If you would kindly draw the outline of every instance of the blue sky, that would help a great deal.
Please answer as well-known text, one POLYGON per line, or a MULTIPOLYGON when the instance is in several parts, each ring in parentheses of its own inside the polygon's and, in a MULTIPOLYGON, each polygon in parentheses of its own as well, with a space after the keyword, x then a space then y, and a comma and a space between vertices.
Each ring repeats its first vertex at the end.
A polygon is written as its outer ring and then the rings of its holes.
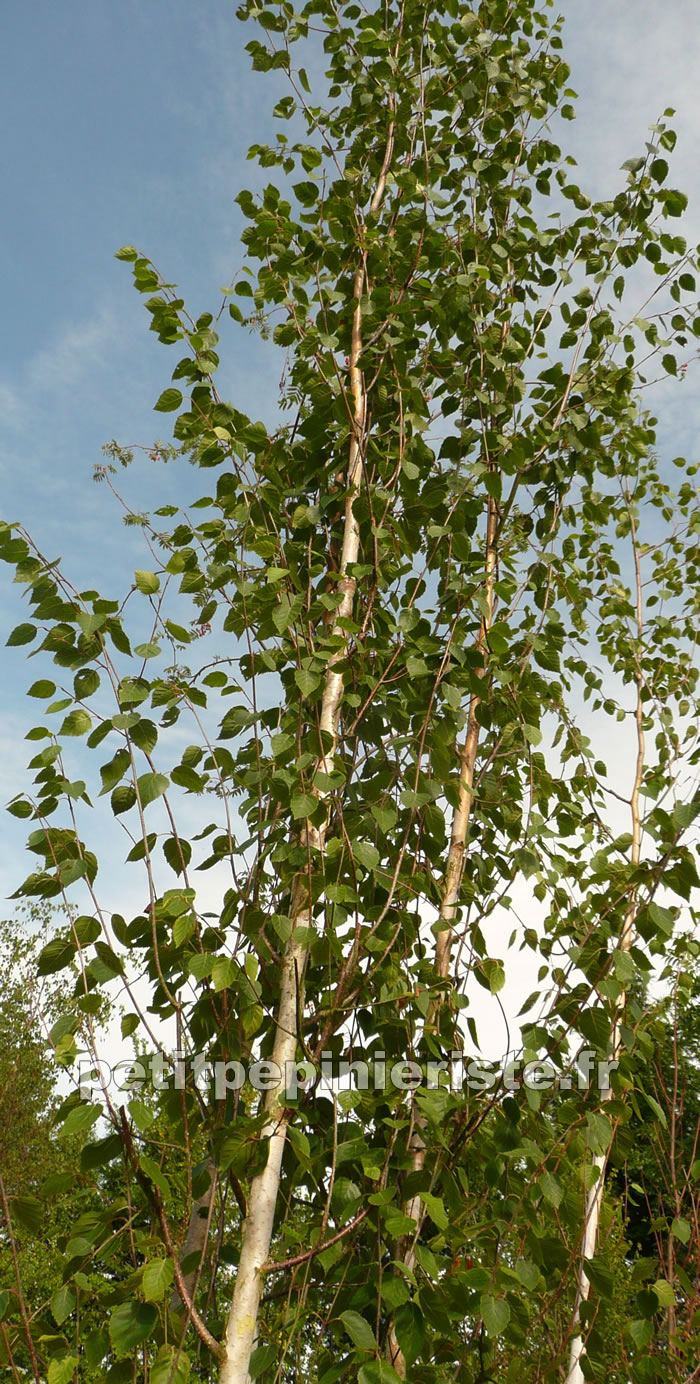
MULTIPOLYGON (((273 123, 268 115, 283 81, 251 73, 245 47, 254 30, 237 22, 232 0, 63 0, 32 0, 4 9, 0 117, 5 135, 0 156, 3 199, 1 268, 3 325, 0 353, 0 517, 22 520, 51 557, 62 554, 75 581, 121 595, 140 560, 136 536, 123 529, 104 488, 92 484, 92 470, 104 442, 145 443, 168 434, 168 418, 151 411, 178 357, 157 342, 125 266, 112 257, 122 242, 134 243, 180 286, 192 315, 218 307, 217 289, 232 279, 242 261, 235 193, 264 176, 244 157, 251 141, 268 139, 273 123)), ((670 180, 688 193, 691 203, 685 234, 700 240, 700 110, 696 101, 700 32, 695 0, 564 0, 566 52, 580 98, 577 123, 563 126, 562 139, 579 160, 581 184, 595 197, 620 187, 622 160, 643 151, 651 122, 669 105, 676 105, 679 143, 670 180)), ((255 417, 272 412, 283 357, 231 325, 224 333, 221 392, 255 417)), ((7 650, 0 685, 0 746, 5 768, 4 798, 22 787, 26 731, 36 718, 36 705, 25 698, 30 671, 20 650, 7 650)), ((671 381, 657 393, 662 449, 672 455, 694 449, 700 421, 700 365, 681 386, 671 381)), ((195 496, 198 479, 187 469, 177 474, 142 463, 137 480, 145 504, 195 496)), ((6 817, 4 858, 0 864, 0 895, 9 894, 27 867, 23 826, 6 817)), ((0 646, 23 610, 6 568, 0 575, 0 646)))
MULTIPOLYGON (((87 482, 102 443, 114 435, 125 441, 147 441, 159 431, 150 409, 172 367, 146 327, 144 310, 130 286, 128 269, 111 256, 127 240, 143 248, 171 279, 181 283, 189 304, 201 312, 240 262, 235 192, 255 167, 245 164, 245 149, 254 128, 252 114, 262 95, 242 47, 251 35, 235 19, 233 5, 206 0, 195 7, 173 0, 115 5, 108 0, 76 0, 59 7, 40 0, 5 16, 4 69, 0 103, 4 130, 2 178, 6 211, 3 219, 4 313, 6 328, 0 353, 0 416, 4 513, 31 518, 32 527, 53 536, 67 524, 80 530, 80 545, 92 542, 84 521, 98 517, 103 501, 87 482)), ((249 342, 238 365, 246 395, 257 394, 249 342)))
MULTIPOLYGON (((244 155, 251 140, 268 137, 273 96, 271 78, 251 73, 244 46, 253 35, 252 26, 239 24, 232 0, 200 0, 196 7, 181 0, 72 0, 62 5, 33 0, 30 5, 9 7, 4 18, 0 117, 6 134, 0 155, 5 211, 2 221, 2 294, 4 330, 0 344, 0 469, 3 518, 22 518, 53 553, 70 550, 76 569, 108 571, 116 558, 103 540, 109 531, 123 552, 125 535, 110 524, 106 493, 92 484, 91 471, 105 441, 146 442, 167 431, 168 420, 152 413, 152 404, 168 381, 172 356, 149 334, 143 306, 131 288, 128 268, 113 259, 113 250, 126 241, 136 244, 180 287, 193 313, 217 306, 217 288, 231 279, 242 260, 238 239, 241 222, 233 196, 261 176, 244 155)), ((692 197, 700 160, 700 119, 695 98, 700 46, 695 0, 672 0, 661 9, 655 0, 565 0, 567 51, 580 97, 579 120, 561 132, 580 162, 582 183, 594 194, 613 190, 621 160, 643 148, 648 125, 668 103, 678 106, 679 151, 674 166, 675 179, 692 197)), ((225 336, 222 390, 255 414, 272 405, 281 362, 232 324, 225 336)), ((142 466, 139 481, 154 499, 173 479, 164 472, 142 466)), ((0 618, 10 621, 17 604, 0 583, 0 618)), ((697 391, 691 374, 683 393, 684 413, 697 391)), ((19 659, 5 664, 10 690, 16 685, 19 659)), ((696 210, 688 231, 700 239, 700 219, 696 210)))
MULTIPOLYGON (((4 330, 0 344, 0 467, 3 517, 21 518, 57 552, 69 540, 74 560, 109 562, 104 546, 105 495, 89 479, 103 441, 146 442, 167 429, 167 420, 152 414, 152 403, 169 380, 169 355, 146 329, 146 314, 130 286, 129 270, 111 257, 125 240, 138 245, 178 284, 194 313, 217 305, 216 289, 230 279, 241 262, 236 192, 261 176, 244 155, 251 140, 268 136, 273 98, 271 78, 251 73, 245 48, 254 28, 237 22, 232 0, 147 0, 72 0, 62 5, 36 0, 4 13, 0 115, 5 133, 0 160, 5 211, 2 220, 2 294, 4 330)), ((573 84, 580 93, 579 120, 561 132, 579 160, 583 184, 594 194, 613 190, 620 162, 643 147, 648 125, 667 104, 678 106, 679 148, 673 176, 691 195, 690 237, 700 239, 700 219, 693 196, 700 159, 700 119, 696 99, 700 38, 696 0, 672 0, 662 7, 654 0, 563 0, 573 84)), ((225 344, 224 391, 261 413, 274 396, 279 366, 255 339, 231 326, 225 344)), ((145 470, 145 480, 154 497, 163 483, 163 473, 145 470)), ((7 592, 0 587, 0 612, 7 610, 7 592)))

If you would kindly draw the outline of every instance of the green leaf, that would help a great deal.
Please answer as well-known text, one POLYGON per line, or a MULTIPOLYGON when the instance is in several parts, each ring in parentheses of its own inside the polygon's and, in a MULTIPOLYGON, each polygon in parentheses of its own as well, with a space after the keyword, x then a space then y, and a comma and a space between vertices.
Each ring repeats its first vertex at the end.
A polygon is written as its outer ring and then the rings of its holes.
POLYGON ((665 1112, 659 1102, 646 1091, 642 1093, 647 1104, 650 1108, 656 1118, 661 1124, 663 1128, 667 1128, 667 1120, 665 1112))
POLYGON ((598 1295, 608 1300, 612 1298, 614 1292, 615 1280, 609 1265, 601 1257, 594 1257, 585 1260, 586 1274, 598 1295))
POLYGON ((59 734, 73 736, 82 736, 91 730, 92 722, 88 713, 82 709, 78 708, 69 713, 62 723, 59 734))
POLYGON ((142 1132, 146 1132, 152 1125, 156 1118, 155 1112, 143 1102, 134 1097, 129 1103, 129 1112, 132 1119, 135 1124, 142 1132))
POLYGON ((100 792, 104 794, 112 790, 122 777, 131 764, 131 757, 127 749, 121 748, 116 751, 111 761, 100 767, 102 786, 100 792))
POLYGON ((690 1223, 684 1218, 674 1218, 671 1228, 672 1234, 684 1244, 688 1244, 692 1234, 690 1223))
POLYGON ((244 1036, 247 1039, 251 1038, 260 1028, 264 1018, 264 1012, 261 1006, 257 1005, 253 1005, 243 1011, 241 1022, 244 1036))
POLYGON ((253 1352, 250 1359, 249 1371, 250 1377, 254 1380, 274 1363, 275 1363, 278 1357, 278 1348, 275 1343, 271 1342, 257 1347, 253 1352))
POLYGON ((394 1324, 398 1343, 408 1365, 411 1366, 420 1354, 424 1343, 425 1335, 425 1323, 421 1310, 414 1301, 406 1301, 397 1311, 394 1324))
POLYGON ((435 1281, 439 1278, 439 1266, 436 1257, 427 1245, 420 1245, 418 1242, 415 1247, 416 1258, 421 1268, 426 1274, 430 1278, 435 1281))
POLYGON ((297 669, 294 674, 296 683, 300 690, 304 696, 311 696, 319 687, 321 683, 321 678, 319 674, 307 669, 297 669))
POLYGON ((545 1172, 538 1180, 538 1185, 544 1197, 553 1207, 558 1208, 562 1200, 563 1192, 560 1184, 551 1173, 545 1172))
POLYGON ((54 939, 43 948, 38 960, 37 968, 39 975, 50 975, 58 972, 71 964, 76 954, 76 947, 74 942, 69 938, 54 939))
POLYGON ((520 1259, 514 1264, 515 1272, 520 1282, 530 1291, 534 1291, 540 1278, 540 1272, 536 1265, 529 1260, 520 1259))
POLYGON ((192 850, 191 843, 181 836, 179 838, 169 837, 163 841, 163 852, 166 860, 172 870, 177 874, 183 874, 191 860, 192 850))
POLYGON ((28 1230, 34 1234, 38 1234, 41 1229, 45 1214, 44 1204, 36 1197, 29 1195, 16 1195, 11 1200, 11 1209, 13 1217, 28 1230))
POLYGON ((173 924, 173 941, 176 948, 181 947, 193 934, 195 930, 195 917, 190 913, 185 913, 178 917, 173 924))
POLYGON ((102 963, 112 975, 124 974, 124 966, 122 961, 110 946, 105 942, 101 940, 96 940, 94 945, 98 956, 102 963))
POLYGON ((33 640, 37 633, 37 627, 33 624, 28 622, 16 626, 11 633, 6 642, 6 646, 14 646, 27 644, 33 640))
POLYGON ((154 407, 154 411, 158 411, 166 413, 177 410, 181 405, 183 401, 183 396, 180 390, 171 387, 165 390, 160 396, 154 407))
POLYGON ((153 594, 159 591, 160 587, 160 579, 158 575, 151 571, 145 570, 135 570, 134 575, 135 583, 138 590, 145 594, 153 594))
POLYGON ((675 1305, 675 1294, 672 1286, 666 1279, 660 1278, 652 1285, 653 1291, 656 1295, 658 1302, 661 1307, 670 1307, 675 1305))
POLYGON ((373 1330, 365 1318, 355 1311, 346 1311, 340 1314, 340 1318, 347 1333, 357 1349, 374 1353, 377 1349, 377 1341, 373 1330))
POLYGON ((47 1378, 48 1384, 70 1384, 74 1377, 79 1361, 78 1356, 68 1355, 58 1359, 51 1360, 49 1364, 47 1378))
POLYGON ((491 1336, 498 1336, 504 1332, 510 1321, 510 1307, 504 1299, 495 1297, 489 1294, 482 1294, 480 1302, 480 1312, 487 1331, 491 1336))
POLYGON ((142 1153, 139 1160, 142 1170, 161 1193, 165 1201, 169 1200, 171 1193, 170 1185, 165 1175, 156 1160, 151 1158, 146 1154, 142 1153))
POLYGON ((137 782, 138 795, 143 808, 164 794, 169 786, 169 781, 166 775, 155 772, 149 772, 138 777, 137 782))
POLYGON ((502 961, 492 958, 484 958, 477 963, 475 970, 475 975, 482 985, 492 993, 497 993, 504 988, 506 981, 505 969, 502 961))
POLYGON ((686 194, 676 189, 670 189, 665 193, 664 200, 664 207, 667 214, 671 216, 677 217, 681 216, 686 209, 688 204, 688 199, 686 194))
POLYGON ((152 1304, 135 1301, 122 1303, 112 1314, 109 1323, 109 1335, 116 1357, 121 1358, 130 1354, 149 1337, 157 1322, 158 1318, 157 1310, 152 1304))
POLYGON ((637 969, 633 959, 628 952, 618 948, 613 952, 614 969, 616 978, 624 985, 626 985, 633 981, 637 973, 637 969))
POLYGON ((83 1338, 86 1361, 91 1368, 96 1368, 102 1363, 109 1350, 109 1341, 106 1329, 102 1327, 98 1327, 87 1333, 83 1338))
POLYGON ((286 594, 282 594, 279 604, 272 614, 272 620, 277 632, 281 635, 293 624, 303 605, 303 597, 299 596, 291 600, 286 594))
POLYGON ((214 958, 210 955, 198 953, 189 957, 186 964, 188 972, 198 980, 201 980, 212 973, 214 962, 214 958))
MULTIPOLYGON (((146 679, 126 677, 121 682, 119 688, 119 698, 121 706, 134 706, 139 704, 147 698, 151 690, 150 685, 146 679)), ((138 724, 136 713, 127 711, 112 718, 112 723, 115 728, 129 729, 138 724)))
POLYGON ((306 793, 298 793, 292 797, 291 804, 292 816, 296 819, 308 818, 314 811, 318 805, 319 799, 313 795, 306 793))
POLYGON ((170 1288, 174 1277, 174 1267, 172 1261, 168 1258, 158 1258, 147 1263, 143 1270, 142 1285, 144 1296, 147 1301, 161 1301, 170 1288))
POLYGON ((352 844, 353 857, 367 870, 371 871, 375 869, 379 862, 380 858, 380 854, 377 848, 372 843, 363 841, 357 841, 352 844))
POLYGON ((77 1301, 77 1294, 74 1283, 70 1282, 61 1286, 53 1295, 51 1299, 51 1311, 56 1322, 59 1327, 75 1308, 77 1301))
POLYGON ((382 832, 387 834, 395 826, 397 819, 397 814, 396 810, 392 804, 388 803, 384 805, 372 804, 371 811, 372 815, 377 822, 382 832))
POLYGON ((131 809, 136 804, 136 792, 133 784, 123 784, 116 787, 113 792, 110 799, 111 808, 114 815, 119 815, 131 809))
POLYGON ((427 1210, 431 1218, 440 1230, 446 1230, 449 1223, 448 1217, 442 1199, 434 1195, 425 1192, 423 1198, 427 1210))
POLYGON ((593 1112, 587 1118, 590 1145, 594 1152, 603 1152, 608 1148, 612 1135, 612 1124, 606 1116, 593 1112))
POLYGON ((212 980, 216 993, 229 987, 240 977, 240 969, 237 962, 232 957, 219 957, 214 961, 211 971, 212 980))
POLYGON ((146 754, 150 754, 155 747, 158 739, 158 730, 155 724, 147 718, 143 718, 135 723, 130 730, 130 737, 134 744, 146 754))
POLYGON ((401 1384, 400 1376, 389 1362, 383 1359, 375 1359, 364 1364, 358 1373, 357 1378, 358 1384, 401 1384))
POLYGON ((190 1376, 190 1364, 188 1358, 175 1346, 162 1346, 151 1368, 149 1376, 149 1384, 186 1384, 190 1376))
POLYGON ((61 1133, 65 1137, 69 1137, 79 1133, 83 1133, 90 1129, 101 1115, 102 1111, 100 1106, 81 1103, 70 1110, 63 1124, 61 1133))
POLYGON ((645 1351, 653 1339, 654 1333, 654 1328, 652 1322, 644 1319, 637 1319, 628 1323, 625 1328, 625 1333, 637 1350, 641 1351, 645 1351))
MULTIPOLYGON (((107 617, 104 615, 94 614, 90 615, 84 611, 78 611, 75 616, 77 623, 83 634, 89 637, 96 633, 100 629, 104 627, 107 617)), ((84 675, 95 679, 95 689, 99 682, 99 675, 93 670, 82 670, 84 675)), ((89 695, 89 693, 84 693, 81 695, 89 695)))
POLYGON ((114 257, 123 261, 132 262, 138 259, 138 252, 136 248, 130 245, 124 245, 115 253, 114 257))
POLYGON ((673 929, 675 918, 674 910, 662 906, 653 901, 647 907, 647 913, 650 920, 654 925, 657 930, 665 936, 670 936, 673 929))
POLYGON ((40 679, 29 688, 28 695, 31 696, 45 699, 54 696, 56 690, 56 684, 48 680, 40 679))

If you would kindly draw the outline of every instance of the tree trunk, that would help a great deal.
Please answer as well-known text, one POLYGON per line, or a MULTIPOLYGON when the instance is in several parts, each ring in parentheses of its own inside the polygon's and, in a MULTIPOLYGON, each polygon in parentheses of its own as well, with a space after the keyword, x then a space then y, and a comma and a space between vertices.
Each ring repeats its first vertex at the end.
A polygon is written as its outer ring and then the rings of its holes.
MULTIPOLYGON (((251 1184, 237 1276, 226 1332, 224 1356, 220 1372, 220 1384, 247 1384, 250 1357, 257 1335, 258 1315, 263 1282, 261 1270, 269 1255, 287 1129, 292 1113, 284 1104, 284 1075, 287 1063, 296 1061, 299 1016, 304 1008, 303 979, 309 952, 308 942, 299 940, 299 930, 313 928, 310 869, 296 880, 290 910, 293 926, 283 960, 275 1041, 271 1057, 283 1076, 279 1085, 266 1094, 265 1107, 268 1118, 261 1137, 269 1140, 266 1166, 251 1184)), ((358 560, 361 533, 353 510, 362 479, 367 413, 367 394, 361 366, 363 316, 361 302, 366 287, 366 254, 363 249, 353 282, 354 307, 349 372, 353 406, 353 423, 348 468, 339 587, 343 598, 335 613, 332 632, 347 638, 343 625, 353 614, 356 579, 349 570, 358 560)), ((343 675, 334 667, 345 655, 345 646, 331 655, 326 675, 320 718, 321 731, 330 737, 330 746, 318 757, 317 770, 328 773, 332 769, 343 690, 343 675)), ((382 166, 368 210, 373 217, 381 206, 394 146, 394 122, 390 121, 382 166)), ((309 852, 323 853, 326 827, 317 828, 307 819, 303 835, 309 852)))
MULTIPOLYGON (((208 1159, 209 1184, 200 1196, 194 1199, 187 1232, 180 1255, 180 1265, 185 1264, 193 1255, 197 1254, 197 1262, 188 1270, 183 1272, 184 1286, 191 1301, 193 1301, 197 1283, 201 1272, 201 1265, 206 1248, 216 1187, 216 1168, 212 1161, 208 1159)), ((175 1313, 179 1313, 184 1305, 176 1285, 171 1295, 170 1310, 175 1313)))
MULTIPOLYGON (((467 732, 461 754, 459 800, 454 814, 449 850, 446 864, 439 919, 442 929, 436 934, 435 967, 438 976, 445 981, 449 977, 455 919, 464 867, 473 796, 473 784, 479 736, 478 710, 483 698, 474 694, 470 700, 467 732)), ((487 512, 487 529, 485 551, 485 589, 487 612, 482 616, 476 647, 485 663, 488 650, 487 640, 493 617, 497 548, 498 516, 496 502, 489 497, 487 512)), ((397 1254, 411 1270, 415 1262, 415 1241, 423 1215, 423 1204, 421 1196, 415 1196, 403 1206, 404 1214, 415 1222, 416 1231, 403 1240, 404 1249, 397 1254)), ((387 1356, 400 1378, 406 1378, 406 1362, 391 1323, 387 1343, 387 1356)), ((425 1163, 425 1142, 416 1129, 412 1138, 412 1156, 411 1171, 421 1171, 425 1163)), ((442 1000, 441 995, 429 1009, 427 1023, 433 1024, 439 1013, 442 1000)))
MULTIPOLYGON (((571 1341, 568 1371, 565 1384, 585 1384, 581 1361, 585 1353, 585 1342, 579 1328, 581 1304, 587 1300, 590 1292, 590 1283, 585 1270, 585 1260, 594 1256, 596 1250, 608 1155, 606 1152, 594 1155, 593 1164, 599 1175, 586 1194, 583 1236, 578 1274, 573 1322, 574 1334, 571 1341)), ((636 699, 635 714, 637 745, 636 769, 630 801, 632 825, 632 841, 630 849, 630 861, 633 866, 639 864, 641 849, 641 820, 639 799, 644 767, 645 743, 643 724, 643 678, 638 650, 636 664, 636 699)), ((629 510, 635 569, 636 591, 637 636, 640 646, 643 634, 643 600, 640 562, 634 518, 629 510)), ((620 951, 629 951, 633 941, 636 912, 636 899, 633 894, 628 906, 619 940, 620 951)), ((623 992, 618 1002, 611 1038, 612 1059, 617 1059, 621 1049, 620 1028, 624 1013, 625 997, 623 992)), ((613 1099, 612 1087, 602 1093, 605 1102, 613 1099)))

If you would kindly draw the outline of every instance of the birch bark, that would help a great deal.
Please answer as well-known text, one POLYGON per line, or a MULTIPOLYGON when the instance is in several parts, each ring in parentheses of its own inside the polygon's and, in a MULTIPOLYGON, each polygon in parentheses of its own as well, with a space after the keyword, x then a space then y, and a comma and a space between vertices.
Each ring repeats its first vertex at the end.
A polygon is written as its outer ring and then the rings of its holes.
MULTIPOLYGON (((290 907, 293 926, 283 959, 275 1037, 271 1059, 282 1075, 279 1085, 267 1092, 265 1103, 267 1121, 261 1136, 269 1141, 266 1166, 251 1184, 236 1282, 226 1330, 224 1354, 220 1371, 220 1384, 248 1384, 250 1356, 255 1344, 263 1280, 261 1270, 269 1256, 287 1129, 292 1113, 284 1104, 284 1075, 287 1063, 296 1060, 299 1014, 303 1013, 303 982, 309 951, 306 930, 314 926, 309 872, 297 878, 290 907)), ((347 639, 343 624, 353 614, 356 580, 350 569, 357 562, 360 548, 360 529, 354 510, 362 479, 367 413, 367 394, 361 365, 363 316, 361 301, 366 289, 366 251, 362 246, 353 284, 354 307, 349 372, 353 419, 348 466, 339 588, 342 595, 332 626, 332 634, 343 634, 343 646, 331 656, 326 674, 319 725, 331 742, 318 759, 317 769, 327 773, 331 768, 336 746, 343 691, 343 675, 334 667, 345 655, 347 639)), ((369 217, 373 217, 381 207, 394 147, 394 122, 391 118, 382 165, 369 208, 369 217)), ((303 838, 310 852, 323 853, 325 830, 307 821, 303 838)))
MULTIPOLYGON (((472 809, 474 776, 479 738, 478 710, 484 698, 475 694, 470 701, 467 731, 460 759, 460 787, 458 803, 454 813, 439 916, 441 927, 436 940, 435 967, 438 977, 446 980, 449 976, 459 892, 464 870, 465 855, 472 809)), ((486 611, 482 616, 476 647, 484 663, 488 652, 488 633, 493 620, 494 586, 497 567, 498 512, 495 501, 489 497, 487 512, 487 528, 485 548, 485 580, 486 611)), ((399 1255, 408 1268, 412 1269, 415 1262, 415 1241, 423 1215, 423 1202, 421 1196, 415 1196, 403 1206, 404 1214, 415 1222, 416 1231, 404 1239, 399 1255)), ((401 1379, 406 1379, 406 1360, 401 1350, 392 1324, 389 1329, 386 1354, 401 1379)), ((414 1128, 411 1144, 411 1171, 421 1171, 425 1164, 425 1144, 419 1129, 414 1128)), ((428 1023, 433 1023, 439 1011, 441 998, 429 1010, 428 1023)))
MULTIPOLYGON (((573 1334, 570 1346, 569 1363, 565 1384, 586 1384, 581 1362, 585 1355, 585 1342, 580 1327, 580 1308, 589 1296, 590 1282, 585 1270, 585 1260, 594 1256, 597 1244, 608 1154, 604 1152, 594 1155, 592 1166, 598 1173, 586 1196, 581 1254, 578 1270, 573 1325, 573 1334)), ((635 774, 630 801, 632 840, 630 848, 630 863, 636 866, 640 861, 642 828, 639 802, 645 759, 645 745, 642 696, 643 682, 638 653, 635 671, 636 693, 635 719, 636 727, 637 751, 635 774)), ((631 532, 635 570, 637 637, 639 647, 643 634, 643 600, 640 561, 634 520, 630 512, 631 532)), ((619 939, 620 951, 629 951, 633 941, 636 910, 636 897, 631 897, 619 939)), ((624 992, 619 999, 611 1037, 611 1051, 613 1059, 618 1059, 621 1048, 620 1028, 624 1013, 624 992)), ((612 1087, 601 1093, 605 1102, 611 1101, 613 1094, 612 1087)))

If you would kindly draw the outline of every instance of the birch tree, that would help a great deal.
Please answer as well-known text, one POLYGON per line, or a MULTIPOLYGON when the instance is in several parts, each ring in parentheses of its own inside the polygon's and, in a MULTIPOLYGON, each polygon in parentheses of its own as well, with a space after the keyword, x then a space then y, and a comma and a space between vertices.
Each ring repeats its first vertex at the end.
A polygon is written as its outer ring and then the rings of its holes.
MULTIPOLYGON (((699 326, 694 259, 677 227, 687 199, 669 184, 669 109, 609 200, 591 201, 557 142, 575 111, 559 23, 530 0, 387 4, 255 4, 239 9, 254 69, 285 80, 276 143, 252 145, 263 186, 239 193, 246 261, 215 310, 193 318, 169 278, 137 247, 120 248, 157 337, 177 357, 155 410, 173 416, 173 440, 146 449, 178 479, 152 514, 120 494, 134 477, 135 452, 112 442, 95 473, 142 535, 145 556, 124 596, 81 589, 21 523, 3 525, 0 546, 32 608, 7 643, 34 647, 43 671, 28 690, 42 705, 27 788, 10 803, 38 860, 17 895, 64 899, 71 920, 42 953, 44 972, 73 971, 77 1012, 90 1018, 104 986, 124 1007, 122 1038, 135 1046, 131 1085, 74 1089, 61 1106, 64 1128, 84 1134, 83 1169, 106 1168, 121 1192, 64 1252, 67 1315, 40 1333, 18 1292, 8 1295, 4 1338, 8 1367, 62 1384, 96 1364, 110 1381, 258 1380, 463 1381, 623 1377, 645 1384, 673 1366, 671 1306, 683 1284, 660 1275, 643 1289, 635 1335, 614 1326, 616 1272, 633 1293, 635 1265, 620 1246, 625 1212, 605 1173, 635 1109, 663 1118, 645 1073, 650 1018, 634 992, 670 947, 688 948, 696 870, 698 518, 695 465, 668 461, 646 389, 658 376, 680 391, 699 326), (479 1066, 478 993, 495 1009, 512 972, 533 974, 511 1057, 550 1064, 532 1083, 479 1066), (224 397, 220 353, 255 331, 269 342, 271 381, 284 374, 266 423, 224 397), (123 834, 126 862, 118 893, 99 870, 105 829, 123 834), (130 1266, 116 1274, 103 1256, 106 1230, 130 1266), (121 901, 139 890, 145 903, 130 916, 121 901), (81 1335, 81 1308, 104 1323, 81 1335), (159 1089, 143 1094, 148 1065, 159 1089)), ((55 1036, 64 1065, 78 1057, 78 1021, 69 1015, 55 1036)), ((88 1023, 86 1061, 101 1071, 88 1023)))

